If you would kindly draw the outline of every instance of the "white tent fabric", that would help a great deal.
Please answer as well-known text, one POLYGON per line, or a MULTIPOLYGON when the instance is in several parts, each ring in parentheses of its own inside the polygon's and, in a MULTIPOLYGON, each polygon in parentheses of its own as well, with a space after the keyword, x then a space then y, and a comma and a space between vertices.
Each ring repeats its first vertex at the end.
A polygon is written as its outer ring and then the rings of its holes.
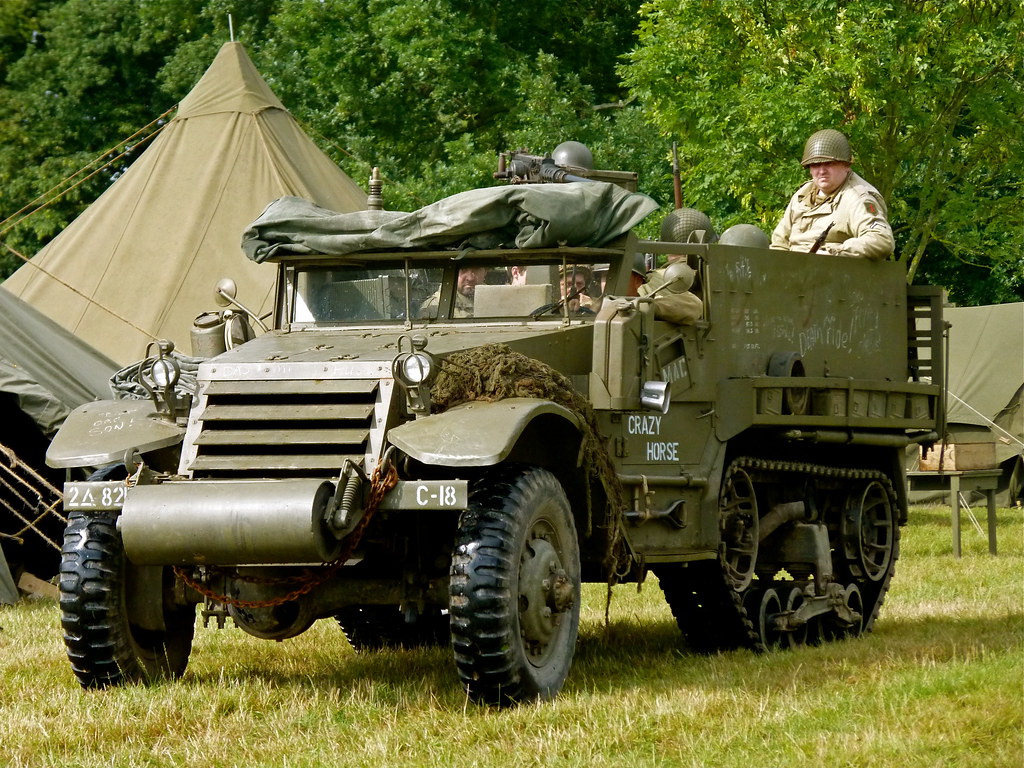
POLYGON ((240 249, 241 233, 271 201, 287 194, 302 197, 336 211, 350 212, 366 208, 366 194, 312 143, 262 79, 240 43, 227 43, 150 147, 86 211, 4 283, 4 287, 122 366, 142 357, 149 341, 169 337, 181 351, 188 353, 191 322, 202 312, 214 309, 213 292, 218 280, 228 276, 237 282, 239 300, 261 313, 271 309, 275 268, 250 262, 240 249))

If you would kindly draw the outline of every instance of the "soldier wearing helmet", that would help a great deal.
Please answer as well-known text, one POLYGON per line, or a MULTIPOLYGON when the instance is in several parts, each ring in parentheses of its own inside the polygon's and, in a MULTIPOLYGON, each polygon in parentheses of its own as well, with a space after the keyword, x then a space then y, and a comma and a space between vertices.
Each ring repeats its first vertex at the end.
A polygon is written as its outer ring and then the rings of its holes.
POLYGON ((771 248, 798 251, 811 251, 849 257, 861 257, 877 260, 888 258, 894 251, 893 233, 886 217, 886 205, 878 190, 851 170, 852 154, 848 138, 838 130, 826 129, 815 132, 806 142, 801 164, 809 170, 811 179, 800 187, 790 200, 784 215, 772 234, 771 248))
MULTIPOLYGON (((693 290, 696 272, 681 254, 668 254, 668 264, 646 273, 646 281, 635 290, 640 297, 652 297, 656 318, 679 324, 693 324, 703 316, 703 301, 693 290)), ((688 208, 680 208, 669 213, 663 221, 661 228, 661 240, 665 242, 694 243, 713 243, 719 240, 708 216, 699 210, 688 208)), ((640 269, 634 264, 634 275, 640 269)))

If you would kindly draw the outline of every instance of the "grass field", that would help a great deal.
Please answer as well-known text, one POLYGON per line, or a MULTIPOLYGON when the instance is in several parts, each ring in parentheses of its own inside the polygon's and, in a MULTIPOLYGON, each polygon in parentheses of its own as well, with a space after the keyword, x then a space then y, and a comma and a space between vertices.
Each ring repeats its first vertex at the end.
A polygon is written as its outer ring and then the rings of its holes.
POLYGON ((129 766, 617 766, 734 766, 738 768, 869 766, 908 768, 939 766, 1018 768, 1024 765, 1024 514, 1020 509, 999 511, 999 557, 988 557, 986 538, 965 521, 963 559, 952 558, 948 507, 913 508, 893 586, 873 633, 857 640, 761 656, 744 651, 699 657, 685 647, 653 578, 638 593, 635 586, 616 588, 608 628, 604 625, 604 589, 587 586, 579 648, 567 686, 557 701, 500 711, 469 705, 462 693, 447 649, 355 655, 333 622, 320 622, 300 637, 280 643, 256 640, 235 629, 198 629, 189 669, 180 682, 86 693, 78 687, 64 654, 56 603, 40 600, 0 609, 0 763, 11 768, 129 766))

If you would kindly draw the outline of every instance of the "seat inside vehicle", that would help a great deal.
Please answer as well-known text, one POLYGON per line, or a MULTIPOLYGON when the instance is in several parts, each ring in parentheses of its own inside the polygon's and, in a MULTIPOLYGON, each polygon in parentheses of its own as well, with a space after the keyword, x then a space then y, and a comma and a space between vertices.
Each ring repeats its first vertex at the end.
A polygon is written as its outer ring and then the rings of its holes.
POLYGON ((535 310, 551 302, 551 286, 547 284, 507 285, 493 285, 481 284, 476 287, 474 302, 475 308, 474 313, 476 317, 506 317, 527 316, 535 310))

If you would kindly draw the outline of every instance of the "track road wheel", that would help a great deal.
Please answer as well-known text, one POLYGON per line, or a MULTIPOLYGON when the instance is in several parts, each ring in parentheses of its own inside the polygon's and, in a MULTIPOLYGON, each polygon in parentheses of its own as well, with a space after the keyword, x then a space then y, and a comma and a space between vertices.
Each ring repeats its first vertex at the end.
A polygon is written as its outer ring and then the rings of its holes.
MULTIPOLYGON (((791 648, 797 648, 805 646, 808 642, 810 625, 811 624, 807 623, 796 629, 787 633, 787 645, 791 648)), ((798 610, 806 601, 806 597, 804 591, 798 587, 793 587, 789 592, 786 599, 785 611, 790 614, 798 610)))
POLYGON ((879 481, 870 481, 862 492, 851 497, 842 518, 842 540, 844 551, 851 571, 856 578, 877 582, 888 576, 897 546, 897 524, 891 499, 885 487, 879 481))
POLYGON ((481 480, 472 492, 469 508, 463 513, 451 567, 450 590, 451 635, 457 671, 470 697, 475 701, 500 705, 555 697, 568 675, 575 649, 580 613, 580 562, 578 542, 569 503, 557 478, 545 469, 523 467, 500 469, 481 480))
POLYGON ((764 650, 768 651, 777 650, 782 647, 784 640, 784 633, 777 628, 776 622, 782 612, 781 602, 777 592, 774 588, 768 588, 761 594, 757 614, 757 626, 760 643, 764 646, 764 650))
POLYGON ((161 568, 151 598, 164 601, 164 629, 147 629, 135 624, 129 614, 126 582, 136 571, 127 560, 116 527, 116 515, 99 513, 90 515, 72 514, 65 530, 59 581, 61 621, 68 658, 82 687, 89 689, 162 678, 178 678, 184 673, 192 645, 195 620, 195 606, 172 607, 165 599, 174 583, 170 568, 161 568))
POLYGON ((862 633, 864 624, 864 604, 861 591, 855 583, 850 583, 846 588, 843 594, 843 611, 823 617, 822 632, 823 639, 830 641, 856 637, 862 633))
POLYGON ((759 513, 752 480, 745 470, 735 465, 727 475, 720 492, 719 508, 721 537, 720 555, 724 576, 729 586, 737 593, 749 587, 754 575, 758 552, 759 513))

